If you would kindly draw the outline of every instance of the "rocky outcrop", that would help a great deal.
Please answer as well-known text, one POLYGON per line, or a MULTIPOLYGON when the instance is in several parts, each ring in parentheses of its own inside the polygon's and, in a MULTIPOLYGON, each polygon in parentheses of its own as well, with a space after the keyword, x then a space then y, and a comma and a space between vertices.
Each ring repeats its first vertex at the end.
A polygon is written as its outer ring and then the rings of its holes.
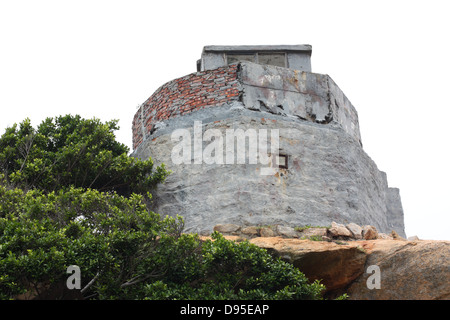
POLYGON ((249 240, 250 242, 262 248, 266 249, 273 255, 291 263, 300 270, 312 281, 318 279, 324 284, 329 292, 345 287, 364 273, 364 267, 366 259, 366 254, 356 246, 344 245, 340 245, 333 242, 328 242, 294 239, 287 239, 279 237, 268 238, 260 237, 249 240))
POLYGON ((244 227, 234 224, 221 224, 214 226, 213 230, 225 235, 234 236, 239 236, 246 239, 250 239, 256 237, 270 237, 279 236, 285 238, 294 238, 316 240, 322 241, 343 240, 350 241, 362 239, 368 240, 381 239, 393 239, 407 240, 399 236, 397 232, 392 231, 390 235, 383 233, 379 233, 375 227, 370 225, 360 226, 354 223, 350 223, 345 225, 334 222, 328 227, 312 226, 294 227, 281 225, 249 226, 244 227))
POLYGON ((261 237, 251 239, 250 242, 269 251, 275 256, 279 257, 297 267, 311 280, 320 279, 327 289, 326 296, 332 298, 347 292, 350 299, 390 300, 394 299, 407 300, 420 299, 418 300, 450 299, 450 241, 434 241, 430 240, 408 241, 379 239, 375 240, 360 240, 341 243, 282 238, 278 237, 266 238, 261 237), (378 266, 380 274, 380 289, 369 288, 367 284, 372 273, 367 273, 370 266, 378 266))
POLYGON ((247 239, 252 243, 267 250, 274 256, 279 257, 297 267, 312 281, 318 279, 326 286, 326 297, 333 298, 347 292, 349 299, 360 300, 364 299, 377 300, 421 300, 450 299, 450 241, 420 240, 416 237, 406 240, 393 231, 390 235, 380 233, 372 226, 359 226, 355 224, 341 225, 333 222, 331 227, 321 227, 295 228, 283 226, 242 227, 235 225, 220 225, 215 227, 215 231, 234 230, 225 237, 237 241, 247 239), (371 286, 370 283, 378 271, 379 286, 371 286))
POLYGON ((366 245, 367 255, 365 266, 375 265, 380 268, 381 278, 381 285, 380 289, 367 290, 367 280, 370 274, 364 274, 350 284, 346 290, 351 299, 375 299, 379 300, 394 299, 410 300, 417 299, 423 300, 440 299, 450 300, 450 241, 434 241, 430 240, 408 241, 377 240, 366 245))

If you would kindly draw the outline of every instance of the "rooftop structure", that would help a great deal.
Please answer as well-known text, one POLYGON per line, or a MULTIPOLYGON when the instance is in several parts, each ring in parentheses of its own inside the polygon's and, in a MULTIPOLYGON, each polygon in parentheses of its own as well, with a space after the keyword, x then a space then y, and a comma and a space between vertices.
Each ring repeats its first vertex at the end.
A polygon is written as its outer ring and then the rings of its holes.
POLYGON ((292 69, 302 71, 311 72, 311 59, 312 47, 309 45, 260 45, 255 46, 244 45, 240 46, 204 46, 201 59, 197 61, 197 71, 201 71, 210 70, 225 66, 240 61, 248 61, 265 65, 269 65, 292 69))

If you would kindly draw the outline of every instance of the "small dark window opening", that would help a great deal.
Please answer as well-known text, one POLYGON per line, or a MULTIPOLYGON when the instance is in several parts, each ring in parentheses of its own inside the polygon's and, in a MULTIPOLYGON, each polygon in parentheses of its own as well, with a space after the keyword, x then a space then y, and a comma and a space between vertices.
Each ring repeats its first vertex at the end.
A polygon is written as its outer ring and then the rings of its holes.
POLYGON ((288 169, 288 155, 282 154, 278 154, 280 155, 276 156, 276 164, 277 164, 279 168, 286 169, 288 169))

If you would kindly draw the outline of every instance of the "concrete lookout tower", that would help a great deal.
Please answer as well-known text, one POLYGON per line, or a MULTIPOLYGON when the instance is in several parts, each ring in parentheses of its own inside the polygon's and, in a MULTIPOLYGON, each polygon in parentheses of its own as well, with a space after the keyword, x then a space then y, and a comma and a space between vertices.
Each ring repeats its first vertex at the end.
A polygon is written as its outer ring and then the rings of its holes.
POLYGON ((362 225, 369 224, 386 233, 392 230, 405 237, 402 205, 398 189, 388 187, 386 174, 380 170, 362 148, 357 111, 329 75, 311 73, 311 45, 282 45, 278 46, 204 46, 201 58, 197 62, 197 72, 173 80, 163 85, 141 105, 133 120, 133 156, 144 159, 151 157, 157 166, 163 162, 172 173, 163 185, 159 186, 155 196, 154 210, 163 215, 180 215, 185 218, 185 231, 210 234, 215 224, 230 223, 242 225, 330 225, 332 221, 362 225))

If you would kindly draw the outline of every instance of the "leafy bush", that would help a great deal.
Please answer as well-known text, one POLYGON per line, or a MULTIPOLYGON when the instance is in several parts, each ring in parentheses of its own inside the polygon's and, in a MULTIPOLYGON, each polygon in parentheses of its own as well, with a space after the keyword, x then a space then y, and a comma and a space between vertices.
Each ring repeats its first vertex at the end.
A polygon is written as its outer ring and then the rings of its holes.
POLYGON ((247 242, 237 243, 224 239, 220 234, 214 232, 212 240, 201 242, 197 235, 181 234, 183 219, 161 218, 158 214, 148 211, 141 195, 134 194, 127 198, 114 193, 104 193, 97 190, 74 188, 45 194, 41 191, 33 190, 26 192, 0 184, 0 298, 8 299, 27 292, 35 296, 43 296, 67 279, 66 269, 70 265, 78 265, 81 269, 83 288, 94 279, 91 285, 83 291, 83 295, 104 299, 318 299, 323 286, 316 282, 309 285, 305 276, 291 265, 271 257, 266 251, 247 242))
MULTIPOLYGON (((71 189, 47 194, 35 190, 24 192, 19 189, 9 189, 2 184, 0 191, 0 296, 5 299, 30 290, 39 295, 39 288, 48 288, 53 284, 64 281, 67 277, 66 270, 69 265, 80 265, 83 278, 88 282, 99 274, 95 287, 95 293, 101 297, 104 292, 115 290, 130 279, 145 276, 145 261, 158 245, 157 236, 169 237, 179 233, 180 226, 175 219, 161 219, 159 215, 148 211, 141 195, 134 194, 128 198, 112 193, 103 193, 96 190, 71 189)), ((164 272, 164 263, 154 265, 151 272, 164 272)))
POLYGON ((164 279, 146 285, 145 299, 243 299, 247 300, 264 299, 320 299, 324 286, 317 281, 310 284, 304 274, 290 264, 286 263, 279 259, 275 259, 266 251, 246 241, 239 243, 227 240, 220 234, 216 232, 212 234, 212 239, 203 243, 201 253, 197 253, 197 258, 190 261, 184 261, 177 267, 178 271, 170 274, 164 279))
POLYGON ((133 192, 145 194, 159 183, 164 181, 168 174, 163 165, 154 169, 152 159, 143 161, 126 155, 129 150, 127 146, 116 141, 114 131, 118 129, 117 120, 102 123, 97 119, 84 119, 79 116, 66 115, 54 118, 48 118, 39 125, 36 130, 32 127, 29 119, 24 120, 19 126, 15 125, 6 129, 5 133, 0 137, 0 173, 4 174, 8 182, 21 188, 36 188, 49 192, 68 186, 97 189, 101 191, 115 191, 127 196, 133 192))
POLYGON ((162 217, 148 209, 149 190, 164 180, 168 173, 162 166, 153 171, 152 160, 142 161, 128 157, 126 147, 116 142, 112 132, 117 128, 115 121, 103 124, 96 120, 85 120, 78 117, 67 116, 46 120, 34 131, 28 120, 7 129, 0 142, 0 299, 31 298, 45 298, 60 299, 68 296, 66 269, 71 265, 79 266, 81 273, 81 287, 76 298, 107 299, 319 299, 324 286, 316 282, 310 284, 304 275, 291 265, 272 257, 266 251, 246 242, 236 243, 227 240, 215 232, 211 240, 201 241, 197 234, 182 234, 183 218, 162 217))

